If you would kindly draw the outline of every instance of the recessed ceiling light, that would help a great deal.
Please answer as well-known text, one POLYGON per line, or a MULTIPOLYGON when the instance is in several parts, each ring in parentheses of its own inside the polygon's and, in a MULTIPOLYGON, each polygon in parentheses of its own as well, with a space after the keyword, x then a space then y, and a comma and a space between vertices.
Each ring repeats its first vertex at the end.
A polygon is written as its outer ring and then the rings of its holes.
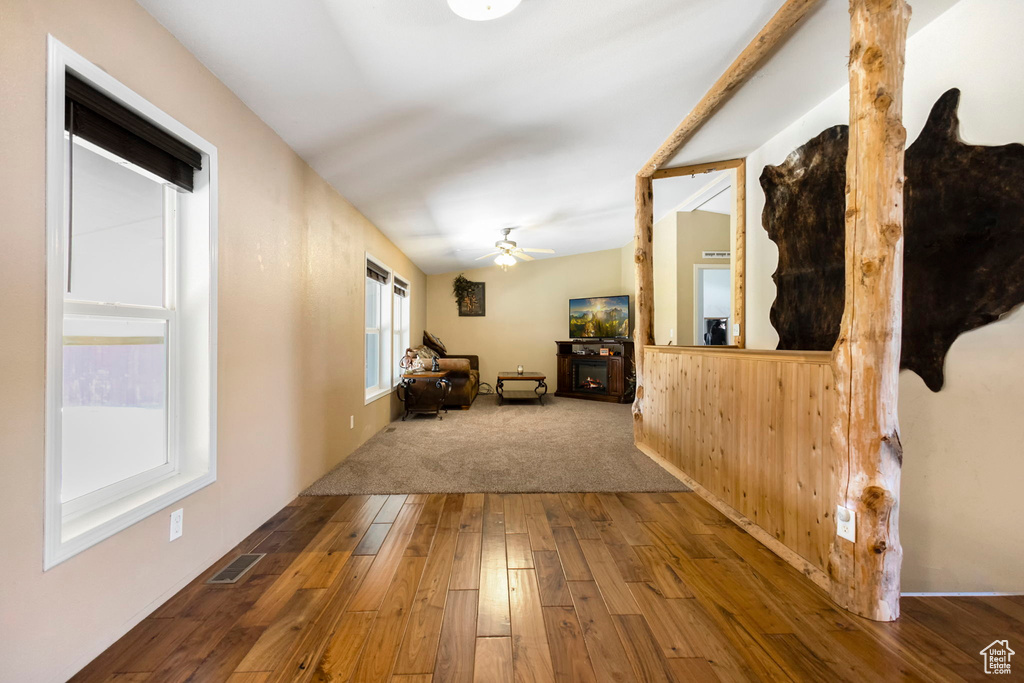
POLYGON ((475 21, 484 21, 499 18, 511 12, 519 5, 521 0, 448 0, 448 5, 453 12, 462 18, 475 21))

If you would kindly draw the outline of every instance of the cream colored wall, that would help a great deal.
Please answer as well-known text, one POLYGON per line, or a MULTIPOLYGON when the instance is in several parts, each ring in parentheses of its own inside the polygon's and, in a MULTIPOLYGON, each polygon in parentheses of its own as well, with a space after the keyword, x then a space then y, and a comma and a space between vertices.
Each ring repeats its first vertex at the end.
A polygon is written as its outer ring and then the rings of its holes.
POLYGON ((678 325, 675 338, 675 345, 694 345, 695 287, 694 266, 699 264, 716 265, 729 265, 730 261, 723 259, 704 259, 702 251, 729 250, 731 237, 731 217, 728 215, 698 210, 678 213, 677 261, 678 267, 676 320, 678 325))
POLYGON ((475 354, 480 356, 481 381, 494 385, 498 371, 514 371, 520 363, 528 371, 539 371, 547 375, 550 393, 555 391, 556 353, 555 341, 568 339, 568 299, 627 294, 632 295, 632 289, 623 292, 622 266, 625 260, 621 248, 597 252, 518 263, 504 272, 496 266, 427 276, 427 328, 441 339, 452 354, 475 354), (469 280, 486 282, 486 317, 459 317, 451 289, 451 281, 462 271, 469 280))
POLYGON ((657 344, 677 343, 676 335, 678 326, 677 314, 679 306, 679 270, 678 255, 679 233, 679 212, 670 212, 654 224, 653 241, 657 247, 654 251, 653 258, 654 293, 654 337, 657 344))
MULTIPOLYGON (((904 457, 900 511, 904 592, 1024 591, 1024 527, 1016 521, 1024 517, 1024 422, 1020 416, 1024 400, 1024 310, 1019 308, 1000 321, 963 335, 955 342, 946 359, 946 384, 940 393, 930 392, 913 372, 901 373, 899 409, 904 457)), ((1024 52, 1019 47, 1019 27, 1024 25, 1024 5, 1016 0, 963 0, 908 40, 903 114, 909 143, 916 139, 935 100, 950 87, 961 88, 961 138, 970 143, 994 145, 1024 141, 1024 91, 1006 75, 1024 73, 1024 52)), ((781 163, 789 152, 827 127, 848 121, 848 96, 845 88, 812 110, 747 158, 748 236, 748 345, 752 348, 774 348, 779 340, 767 317, 776 292, 771 276, 777 264, 777 250, 760 225, 764 196, 757 179, 764 165, 781 163)))
POLYGON ((619 249, 620 261, 620 281, 619 292, 629 295, 629 309, 631 325, 635 324, 636 316, 636 294, 635 263, 634 259, 635 247, 633 240, 631 240, 619 249))
POLYGON ((369 250, 409 277, 414 291, 412 324, 415 336, 423 328, 425 276, 137 4, 129 0, 62 2, 55 0, 0 0, 0 143, 5 159, 0 171, 0 285, 3 316, 0 333, 0 507, 3 566, 0 593, 0 677, 2 681, 63 681, 387 422, 395 408, 389 397, 364 407, 362 395, 363 251, 369 250), (44 103, 48 32, 217 146, 220 164, 219 228, 218 481, 175 505, 184 507, 184 537, 168 544, 168 511, 158 513, 44 573, 42 567, 44 463, 44 103), (355 415, 356 429, 348 429, 349 415, 355 415))
POLYGON ((635 249, 634 242, 631 240, 619 249, 620 259, 620 292, 630 295, 630 317, 631 321, 635 321, 635 315, 634 311, 635 303, 635 282, 635 264, 634 257, 635 249))
MULTIPOLYGON (((706 250, 730 250, 731 219, 728 215, 702 211, 680 211, 667 214, 654 224, 654 242, 657 246, 654 252, 654 320, 655 340, 657 344, 694 345, 694 265, 699 264, 723 265, 729 263, 721 259, 703 259, 702 252, 706 250)), ((631 279, 630 290, 634 287, 631 279)))

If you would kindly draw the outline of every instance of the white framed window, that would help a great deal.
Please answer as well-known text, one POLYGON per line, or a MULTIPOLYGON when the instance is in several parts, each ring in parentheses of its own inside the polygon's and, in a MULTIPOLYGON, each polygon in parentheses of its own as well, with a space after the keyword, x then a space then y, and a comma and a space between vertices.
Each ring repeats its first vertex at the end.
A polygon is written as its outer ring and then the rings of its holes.
POLYGON ((392 366, 394 370, 393 385, 397 386, 401 379, 401 371, 399 364, 405 353, 406 349, 410 347, 410 300, 411 294, 409 282, 403 277, 396 273, 393 276, 393 359, 392 366))
POLYGON ((392 390, 391 337, 392 313, 391 297, 392 271, 379 260, 367 254, 365 263, 366 267, 365 288, 365 383, 365 402, 369 403, 387 394, 392 390))
POLYGON ((216 148, 52 37, 49 41, 47 116, 47 301, 45 570, 216 480, 216 148))

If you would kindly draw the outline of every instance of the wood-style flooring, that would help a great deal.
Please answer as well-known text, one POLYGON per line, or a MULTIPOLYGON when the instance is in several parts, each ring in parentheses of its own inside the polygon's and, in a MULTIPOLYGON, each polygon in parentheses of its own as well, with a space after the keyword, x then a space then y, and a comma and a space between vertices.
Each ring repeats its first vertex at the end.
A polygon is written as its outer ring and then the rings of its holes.
POLYGON ((870 622, 840 612, 807 580, 693 493, 649 494, 477 494, 305 497, 294 501, 80 672, 74 681, 224 681, 254 683, 272 681, 392 681, 410 683, 461 681, 776 681, 983 680, 980 649, 999 637, 1024 653, 1024 598, 904 598, 902 619, 889 625, 870 622), (240 552, 268 553, 237 585, 206 585, 205 581, 240 552))

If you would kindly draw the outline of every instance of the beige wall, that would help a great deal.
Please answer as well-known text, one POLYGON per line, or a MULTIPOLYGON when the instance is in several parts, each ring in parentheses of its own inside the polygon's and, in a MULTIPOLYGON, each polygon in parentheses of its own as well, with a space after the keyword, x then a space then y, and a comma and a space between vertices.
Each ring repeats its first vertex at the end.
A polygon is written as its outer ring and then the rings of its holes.
POLYGON ((496 266, 462 271, 469 280, 486 282, 486 317, 460 317, 451 291, 452 279, 461 271, 427 276, 427 328, 440 337, 452 354, 479 354, 481 366, 481 381, 494 385, 498 371, 514 371, 520 363, 526 370, 544 372, 548 378, 549 392, 555 391, 556 353, 555 341, 568 337, 568 300, 572 298, 632 294, 632 288, 623 292, 623 248, 585 254, 521 262, 505 271, 496 266))
POLYGON ((728 265, 730 261, 723 259, 705 259, 702 255, 702 251, 729 250, 731 237, 731 219, 729 215, 703 211, 678 212, 677 262, 678 266, 677 302, 676 325, 675 345, 692 345, 696 343, 694 336, 695 296, 694 292, 695 282, 694 266, 698 264, 719 265, 728 265))
POLYGON ((702 251, 730 250, 731 228, 731 216, 699 210, 671 212, 654 224, 654 243, 658 246, 654 251, 654 312, 655 340, 657 344, 694 345, 694 266, 698 264, 726 265, 730 262, 723 259, 703 259, 702 251))
POLYGON ((677 343, 679 296, 679 280, 680 266, 678 261, 679 231, 679 212, 670 212, 654 224, 653 241, 656 246, 653 256, 654 298, 654 339, 657 344, 677 343))
POLYGON ((620 259, 620 282, 619 291, 620 293, 629 295, 629 307, 631 326, 635 325, 636 317, 636 295, 635 262, 634 258, 635 250, 634 242, 631 240, 618 250, 620 259))
MULTIPOLYGON (((1024 592, 1024 527, 1015 521, 1024 518, 1024 419, 1024 310, 1019 308, 1002 320, 959 337, 946 357, 946 384, 940 393, 930 392, 913 372, 901 373, 899 409, 904 456, 900 512, 904 592, 1024 592)), ((1024 51, 1019 49, 1019 27, 1024 24, 1024 5, 1017 0, 963 0, 908 40, 904 94, 904 119, 909 143, 916 139, 935 100, 950 87, 961 88, 961 138, 972 144, 996 145, 1024 141, 1024 91, 1006 79, 1006 74, 1024 73, 1024 51)), ((752 348, 774 348, 779 340, 767 317, 776 292, 771 276, 777 264, 777 251, 760 224, 765 197, 757 180, 765 164, 780 164, 791 151, 828 127, 848 120, 848 97, 844 88, 805 115, 748 157, 748 263, 748 345, 752 348)))
POLYGON ((630 295, 630 311, 631 321, 635 321, 635 315, 634 311, 635 303, 635 264, 634 257, 635 249, 634 242, 631 240, 619 249, 620 261, 620 292, 630 295))
POLYGON ((376 229, 305 164, 279 138, 140 7, 130 0, 78 2, 0 0, 0 142, 5 162, 0 167, 0 289, 3 313, 0 339, 0 508, 3 563, 0 597, 0 681, 63 681, 387 422, 394 408, 388 397, 365 407, 362 398, 362 253, 367 249, 410 278, 414 293, 413 334, 423 329, 425 277, 376 229), (44 98, 48 31, 219 148, 219 481, 179 503, 185 509, 183 538, 168 544, 168 511, 158 513, 48 571, 42 573, 44 461, 44 98), (355 416, 356 429, 348 429, 349 414, 355 416))

